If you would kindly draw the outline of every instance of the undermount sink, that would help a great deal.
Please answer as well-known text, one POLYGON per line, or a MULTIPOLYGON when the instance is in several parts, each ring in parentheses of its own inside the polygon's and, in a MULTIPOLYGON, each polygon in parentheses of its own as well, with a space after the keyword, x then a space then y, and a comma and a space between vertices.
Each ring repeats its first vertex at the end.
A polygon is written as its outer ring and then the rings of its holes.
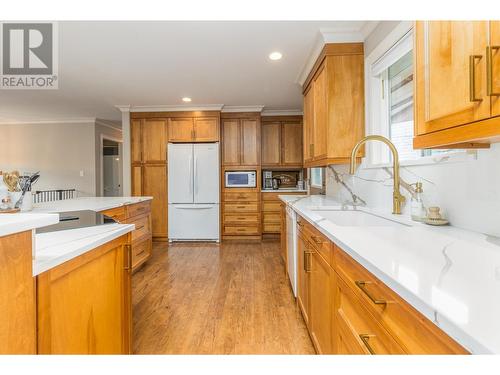
POLYGON ((409 224, 385 218, 368 212, 357 210, 343 210, 338 209, 334 210, 313 210, 316 214, 333 223, 340 226, 356 226, 379 227, 387 227, 410 226, 409 224))

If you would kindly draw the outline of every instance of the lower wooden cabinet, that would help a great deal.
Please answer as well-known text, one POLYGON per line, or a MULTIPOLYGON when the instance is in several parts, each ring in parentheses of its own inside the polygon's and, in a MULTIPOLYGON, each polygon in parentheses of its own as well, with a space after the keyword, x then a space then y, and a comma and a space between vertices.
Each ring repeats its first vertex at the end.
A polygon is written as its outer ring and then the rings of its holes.
POLYGON ((32 230, 0 237, 0 354, 36 354, 36 315, 35 280, 32 275, 32 247, 33 239, 32 230))
POLYGON ((221 219, 222 235, 224 239, 260 239, 261 233, 260 193, 254 189, 226 189, 222 195, 222 214, 221 219))
POLYGON ((131 352, 131 260, 130 249, 128 245, 128 235, 125 235, 58 266, 37 276, 38 344, 38 353, 43 354, 127 354, 131 352))
POLYGON ((297 270, 298 283, 297 302, 316 350, 320 354, 467 354, 467 351, 337 246, 328 239, 308 222, 299 216, 297 222, 298 265, 297 270))
POLYGON ((152 234, 155 239, 162 240, 167 240, 168 236, 167 225, 168 208, 167 195, 167 164, 143 165, 143 175, 142 192, 144 196, 152 196, 153 200, 151 205, 152 225, 152 234))
POLYGON ((280 198, 279 200, 279 195, 301 195, 307 193, 301 192, 281 192, 278 191, 274 192, 262 192, 262 230, 263 234, 280 234, 282 230, 282 223, 281 212, 282 208, 280 198))

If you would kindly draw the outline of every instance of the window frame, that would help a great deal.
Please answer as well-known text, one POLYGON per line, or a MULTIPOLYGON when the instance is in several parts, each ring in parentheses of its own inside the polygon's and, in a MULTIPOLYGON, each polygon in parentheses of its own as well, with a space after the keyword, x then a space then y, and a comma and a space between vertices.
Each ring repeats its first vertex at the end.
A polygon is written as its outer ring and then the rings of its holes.
POLYGON ((313 188, 323 189, 323 168, 321 167, 313 167, 311 168, 310 169, 310 186, 313 188), (320 172, 320 183, 319 185, 314 183, 313 178, 313 174, 312 170, 314 169, 318 169, 320 172))
MULTIPOLYGON (((384 100, 380 100, 382 87, 380 80, 373 72, 374 65, 380 60, 407 34, 413 30, 413 22, 409 21, 402 21, 379 43, 365 59, 365 80, 366 84, 365 95, 365 115, 366 121, 365 130, 367 135, 372 134, 379 134, 389 138, 390 134, 389 123, 389 118, 388 95, 384 95, 384 100)), ((465 161, 477 157, 477 151, 457 150, 452 149, 448 152, 434 155, 424 156, 417 159, 404 160, 400 160, 400 166, 426 165, 430 165, 447 161, 465 161)), ((364 168, 370 169, 388 167, 392 166, 391 158, 389 149, 383 144, 379 142, 368 142, 366 145, 366 156, 363 164, 364 168)), ((383 71, 385 75, 383 89, 388 93, 388 68, 383 71)))

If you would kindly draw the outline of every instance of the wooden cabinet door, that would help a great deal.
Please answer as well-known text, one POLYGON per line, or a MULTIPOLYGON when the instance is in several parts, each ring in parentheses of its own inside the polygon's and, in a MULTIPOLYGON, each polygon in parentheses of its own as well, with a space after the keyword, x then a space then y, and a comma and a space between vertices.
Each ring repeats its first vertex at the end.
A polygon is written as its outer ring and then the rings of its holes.
POLYGON ((304 115, 303 119, 304 123, 303 128, 303 149, 304 161, 308 161, 312 160, 313 154, 312 145, 313 141, 314 127, 314 91, 312 88, 313 84, 311 84, 308 90, 305 94, 304 99, 304 115))
POLYGON ((138 119, 132 119, 130 124, 131 130, 130 128, 131 134, 131 163, 138 163, 142 161, 142 120, 138 119))
POLYGON ((312 89, 313 93, 314 109, 313 114, 314 120, 313 135, 313 158, 318 159, 325 158, 327 154, 328 124, 327 125, 328 113, 327 79, 327 75, 324 63, 320 69, 318 74, 314 80, 312 89))
POLYGON ((125 235, 58 266, 37 276, 38 326, 38 354, 128 354, 130 350, 130 320, 131 316, 130 273, 128 269, 130 260, 126 248, 127 236, 125 235))
POLYGON ((262 146, 261 155, 261 161, 262 165, 269 166, 279 166, 281 161, 280 159, 281 153, 281 122, 274 122, 272 123, 266 123, 262 124, 261 131, 261 148, 262 146))
POLYGON ((418 21, 415 28, 416 47, 415 51, 416 91, 416 117, 417 123, 416 130, 418 135, 449 128, 490 117, 490 101, 486 94, 486 58, 485 53, 488 40, 488 21, 418 21), (472 75, 471 71, 476 73, 472 75))
POLYGON ((143 121, 142 132, 142 151, 144 162, 165 162, 167 155, 167 120, 163 119, 147 119, 143 121))
POLYGON ((286 122, 282 123, 281 136, 282 137, 281 141, 282 149, 281 164, 284 166, 302 166, 303 162, 302 139, 302 124, 299 122, 291 122, 289 123, 286 122))
POLYGON ((219 140, 219 122, 218 118, 194 118, 194 142, 215 142, 219 140))
POLYGON ((259 123, 257 120, 241 119, 241 165, 250 166, 258 166, 260 163, 260 132, 259 123))
POLYGON ((297 238, 298 253, 297 254, 298 258, 297 271, 298 284, 297 301, 305 322, 308 327, 310 326, 310 304, 309 300, 310 290, 310 259, 309 244, 299 231, 297 238))
POLYGON ((240 165, 240 121, 236 119, 223 119, 222 122, 222 165, 240 165))
POLYGON ((166 165, 145 165, 143 168, 143 195, 153 197, 151 205, 152 227, 152 233, 153 237, 159 237, 166 238, 168 234, 167 229, 167 214, 168 210, 167 199, 167 169, 166 165))
POLYGON ((287 233, 286 220, 287 216, 286 211, 286 204, 282 202, 281 203, 281 217, 280 215, 281 223, 280 244, 281 251, 281 255, 284 262, 285 269, 285 273, 287 273, 287 260, 288 256, 287 249, 287 233))
POLYGON ((33 239, 32 230, 5 236, 0 236, 0 310, 1 314, 0 321, 0 354, 36 354, 36 337, 37 333, 36 318, 35 281, 32 275, 33 239))
POLYGON ((142 196, 142 167, 140 166, 132 166, 132 173, 131 171, 132 177, 132 185, 131 183, 132 196, 142 196))
POLYGON ((491 116, 500 116, 500 21, 490 21, 490 37, 491 57, 491 74, 491 94, 492 92, 491 101, 491 116))
POLYGON ((193 118, 170 118, 168 126, 168 142, 192 142, 194 138, 194 125, 193 118))
POLYGON ((321 256, 318 252, 314 251, 312 255, 310 298, 310 317, 311 335, 315 346, 319 354, 332 354, 332 333, 333 303, 332 299, 333 295, 331 276, 332 271, 329 265, 321 256))

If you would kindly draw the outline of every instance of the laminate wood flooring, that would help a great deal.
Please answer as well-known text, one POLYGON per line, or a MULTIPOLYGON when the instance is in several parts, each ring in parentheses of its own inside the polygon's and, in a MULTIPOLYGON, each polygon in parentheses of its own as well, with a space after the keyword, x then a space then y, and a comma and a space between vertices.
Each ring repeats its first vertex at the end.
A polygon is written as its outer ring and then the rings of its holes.
POLYGON ((144 266, 133 275, 134 353, 141 354, 315 354, 305 325, 292 294, 281 257, 278 240, 258 242, 225 242, 221 244, 182 244, 154 243, 153 256, 144 266))

